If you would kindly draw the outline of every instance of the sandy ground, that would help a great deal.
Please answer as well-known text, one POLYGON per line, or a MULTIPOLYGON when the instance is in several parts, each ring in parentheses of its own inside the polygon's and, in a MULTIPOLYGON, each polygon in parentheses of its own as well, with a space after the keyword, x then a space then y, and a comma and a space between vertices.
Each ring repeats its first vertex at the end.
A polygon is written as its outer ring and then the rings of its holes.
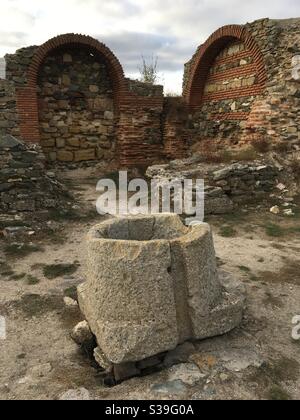
MULTIPOLYGON (((201 374, 196 380, 189 381, 173 368, 140 378, 135 378, 113 388, 104 387, 95 366, 70 338, 70 331, 82 318, 78 308, 68 308, 62 298, 74 292, 74 287, 84 280, 85 233, 99 219, 65 221, 63 229, 43 238, 32 236, 31 241, 38 246, 34 252, 24 256, 16 252, 7 254, 7 240, 0 240, 0 315, 6 318, 7 334, 6 340, 0 340, 0 399, 56 399, 69 389, 86 388, 93 399, 300 399, 300 341, 291 340, 292 318, 300 313, 300 217, 282 218, 270 214, 265 210, 220 217, 210 217, 209 222, 213 228, 216 251, 220 267, 232 273, 245 284, 247 292, 247 306, 242 325, 228 335, 195 343, 195 351, 190 361, 197 365, 201 374), (44 274, 45 265, 70 264, 71 272, 52 279, 47 278, 44 274), (179 382, 180 386, 174 386, 174 376, 179 382)), ((93 207, 96 197, 93 181, 80 183, 73 180, 72 185, 79 201, 88 201, 93 207)), ((183 370, 189 366, 184 363, 183 370)))

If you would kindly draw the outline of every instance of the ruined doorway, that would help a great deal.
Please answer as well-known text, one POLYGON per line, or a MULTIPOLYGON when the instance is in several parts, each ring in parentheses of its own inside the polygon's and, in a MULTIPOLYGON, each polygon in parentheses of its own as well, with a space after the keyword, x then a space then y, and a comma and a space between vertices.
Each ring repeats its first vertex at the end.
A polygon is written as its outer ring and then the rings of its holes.
POLYGON ((113 85, 105 59, 98 52, 91 49, 87 46, 78 46, 66 45, 51 51, 45 58, 39 69, 37 82, 38 88, 38 107, 39 127, 42 147, 49 161, 72 162, 89 161, 102 159, 110 160, 114 157, 116 140, 115 129, 115 116, 113 90, 113 85))

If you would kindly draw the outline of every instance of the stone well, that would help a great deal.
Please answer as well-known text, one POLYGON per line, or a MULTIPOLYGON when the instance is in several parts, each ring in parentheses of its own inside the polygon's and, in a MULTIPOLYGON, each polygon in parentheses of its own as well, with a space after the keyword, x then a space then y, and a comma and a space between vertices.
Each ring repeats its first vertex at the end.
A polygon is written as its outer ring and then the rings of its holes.
POLYGON ((110 365, 139 361, 173 349, 188 340, 202 339, 226 333, 236 327, 241 321, 244 302, 244 294, 241 286, 224 274, 218 274, 212 235, 209 225, 203 224, 191 227, 184 226, 178 215, 168 214, 126 217, 112 219, 96 226, 89 232, 87 242, 86 282, 78 287, 79 304, 97 340, 98 346, 96 359, 106 370, 110 365))

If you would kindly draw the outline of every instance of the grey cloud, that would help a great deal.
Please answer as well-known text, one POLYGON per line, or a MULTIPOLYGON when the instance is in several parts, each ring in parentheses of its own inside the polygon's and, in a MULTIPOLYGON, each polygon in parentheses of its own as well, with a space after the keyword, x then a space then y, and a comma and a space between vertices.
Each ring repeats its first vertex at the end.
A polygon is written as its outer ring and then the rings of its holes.
POLYGON ((14 47, 18 48, 22 45, 26 45, 27 34, 23 32, 9 32, 11 33, 5 32, 0 30, 0 39, 1 45, 6 47, 9 48, 14 47))
MULTIPOLYGON (((130 0, 111 0, 103 2, 98 0, 84 0, 84 3, 90 7, 93 13, 98 12, 103 15, 109 17, 126 17, 139 14, 141 11, 140 5, 136 4, 130 0)), ((83 1, 81 0, 75 0, 79 7, 83 1)))
MULTIPOLYGON (((142 53, 145 57, 158 56, 160 72, 174 73, 183 71, 183 64, 189 60, 198 46, 205 41, 207 37, 221 26, 234 23, 242 24, 263 17, 277 18, 300 17, 300 0, 252 0, 248 2, 237 0, 117 0, 102 1, 96 0, 69 0, 73 8, 79 10, 82 6, 93 16, 99 17, 99 30, 93 28, 94 33, 89 34, 103 42, 116 54, 127 73, 136 73, 141 61, 142 53), (101 22, 106 22, 111 29, 111 34, 101 33, 101 22), (131 25, 138 20, 146 29, 136 29, 131 25), (127 31, 122 31, 118 27, 127 23, 126 19, 128 19, 127 31)), ((17 9, 17 3, 22 0, 11 1, 15 13, 20 17, 24 23, 19 29, 14 26, 14 18, 11 23, 12 33, 0 32, 1 47, 16 48, 28 45, 27 40, 31 43, 37 41, 31 35, 30 28, 34 26, 35 19, 45 23, 45 38, 51 33, 47 19, 47 15, 42 13, 44 5, 39 1, 39 16, 33 8, 32 13, 25 13, 17 9)))
POLYGON ((129 72, 135 72, 140 64, 142 55, 147 59, 158 56, 159 71, 174 71, 181 70, 185 61, 192 53, 192 48, 182 45, 182 41, 173 36, 163 36, 156 34, 129 32, 123 32, 125 33, 115 34, 110 36, 102 35, 98 35, 94 36, 100 41, 103 42, 114 52, 121 62, 125 69, 129 72))

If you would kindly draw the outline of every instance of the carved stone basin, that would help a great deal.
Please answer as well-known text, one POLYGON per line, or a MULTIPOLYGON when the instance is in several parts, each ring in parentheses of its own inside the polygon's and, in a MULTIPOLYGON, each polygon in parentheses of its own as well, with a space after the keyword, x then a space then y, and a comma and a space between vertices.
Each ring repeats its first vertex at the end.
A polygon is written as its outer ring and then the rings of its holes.
POLYGON ((185 227, 178 216, 173 214, 156 215, 115 218, 95 226, 88 234, 87 247, 86 282, 79 286, 78 291, 80 307, 97 339, 98 347, 98 362, 105 368, 110 364, 139 361, 160 353, 176 348, 179 344, 192 339, 202 339, 226 333, 237 326, 241 321, 244 302, 244 295, 241 286, 224 274, 218 274, 212 235, 209 225, 203 223, 192 227, 185 227))

